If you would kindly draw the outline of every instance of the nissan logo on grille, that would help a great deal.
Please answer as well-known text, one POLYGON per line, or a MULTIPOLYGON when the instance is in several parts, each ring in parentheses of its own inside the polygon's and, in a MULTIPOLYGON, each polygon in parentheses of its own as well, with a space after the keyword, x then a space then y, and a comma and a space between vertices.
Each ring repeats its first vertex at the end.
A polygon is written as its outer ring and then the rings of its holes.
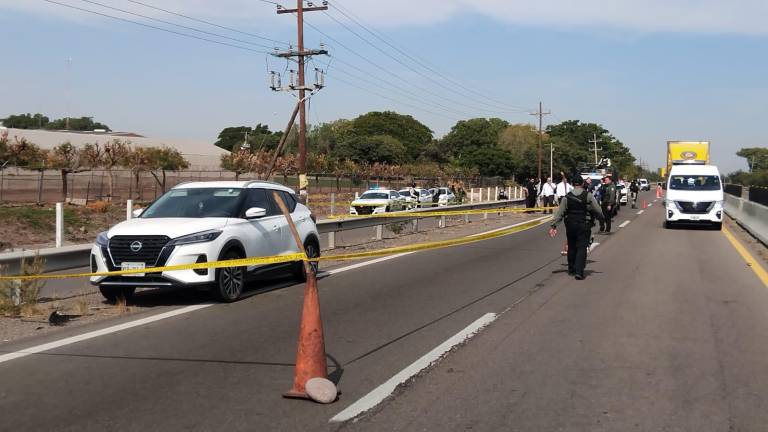
POLYGON ((137 253, 140 251, 141 251, 143 245, 142 244, 140 241, 135 241, 130 244, 130 248, 132 252, 137 253))

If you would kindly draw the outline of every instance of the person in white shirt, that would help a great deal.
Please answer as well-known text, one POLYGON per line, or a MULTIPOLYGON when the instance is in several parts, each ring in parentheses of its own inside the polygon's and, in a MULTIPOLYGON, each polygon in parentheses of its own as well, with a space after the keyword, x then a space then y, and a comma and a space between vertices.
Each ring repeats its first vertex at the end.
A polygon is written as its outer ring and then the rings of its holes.
POLYGON ((555 197, 555 186, 552 180, 549 176, 544 184, 543 184, 540 195, 542 203, 544 208, 549 208, 549 210, 544 210, 543 213, 547 213, 552 214, 554 205, 555 197))
POLYGON ((561 171, 561 175, 562 181, 557 184, 555 194, 557 198, 558 203, 571 191, 573 190, 573 186, 569 184, 565 175, 561 171))

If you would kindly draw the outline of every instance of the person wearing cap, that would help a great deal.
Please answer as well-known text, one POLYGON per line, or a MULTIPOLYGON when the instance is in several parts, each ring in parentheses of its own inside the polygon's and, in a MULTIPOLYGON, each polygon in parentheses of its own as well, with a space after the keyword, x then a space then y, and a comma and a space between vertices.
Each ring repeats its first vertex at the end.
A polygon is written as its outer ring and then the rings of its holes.
POLYGON ((601 206, 603 213, 605 219, 600 221, 600 233, 611 233, 611 221, 614 214, 617 201, 617 191, 610 175, 606 175, 603 179, 603 182, 601 196, 601 206))
POLYGON ((580 175, 575 175, 572 181, 573 189, 561 201, 552 221, 549 235, 554 238, 557 234, 557 225, 565 219, 566 232, 568 247, 568 274, 579 280, 584 280, 587 253, 592 233, 593 219, 599 219, 602 225, 604 217, 600 206, 592 194, 585 190, 583 186, 584 181, 580 175))

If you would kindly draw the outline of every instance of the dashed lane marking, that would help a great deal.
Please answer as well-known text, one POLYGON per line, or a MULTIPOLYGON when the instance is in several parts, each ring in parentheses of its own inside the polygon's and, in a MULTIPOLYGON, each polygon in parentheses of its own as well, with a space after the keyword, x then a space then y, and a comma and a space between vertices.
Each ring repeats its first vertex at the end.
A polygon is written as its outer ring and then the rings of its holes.
POLYGON ((592 252, 595 248, 597 248, 600 244, 599 242, 595 242, 591 244, 588 250, 588 253, 592 252))
POLYGON ((499 315, 492 312, 484 315, 461 331, 447 340, 376 388, 330 419, 330 422, 343 422, 352 419, 376 406, 393 393, 397 387, 441 359, 456 346, 462 344, 497 319, 499 315))
POLYGON ((641 215, 643 214, 645 210, 641 210, 637 212, 637 215, 641 215))
POLYGON ((629 220, 624 221, 623 223, 619 225, 619 228, 623 228, 630 224, 632 222, 629 220))
POLYGON ((762 266, 736 238, 727 228, 723 227, 722 232, 733 246, 756 275, 767 288, 768 286, 768 273, 762 266))

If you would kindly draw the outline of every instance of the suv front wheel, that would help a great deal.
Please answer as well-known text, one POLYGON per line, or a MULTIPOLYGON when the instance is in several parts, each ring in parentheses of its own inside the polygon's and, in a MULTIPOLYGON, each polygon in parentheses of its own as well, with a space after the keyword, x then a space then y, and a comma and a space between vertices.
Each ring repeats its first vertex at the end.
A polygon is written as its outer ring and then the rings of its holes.
MULTIPOLYGON (((320 247, 313 239, 309 239, 305 242, 304 247, 306 254, 309 258, 316 258, 320 256, 320 247)), ((295 275, 297 281, 302 282, 306 281, 307 277, 303 261, 300 261, 295 264, 294 276, 295 275)), ((310 266, 312 267, 316 275, 319 268, 319 262, 310 262, 310 266)))
MULTIPOLYGON (((222 301, 228 303, 236 301, 241 295, 244 289, 246 281, 246 271, 245 267, 225 267, 216 270, 216 277, 214 291, 217 298, 222 301)), ((243 258, 237 251, 228 251, 221 259, 224 261, 243 258)))

